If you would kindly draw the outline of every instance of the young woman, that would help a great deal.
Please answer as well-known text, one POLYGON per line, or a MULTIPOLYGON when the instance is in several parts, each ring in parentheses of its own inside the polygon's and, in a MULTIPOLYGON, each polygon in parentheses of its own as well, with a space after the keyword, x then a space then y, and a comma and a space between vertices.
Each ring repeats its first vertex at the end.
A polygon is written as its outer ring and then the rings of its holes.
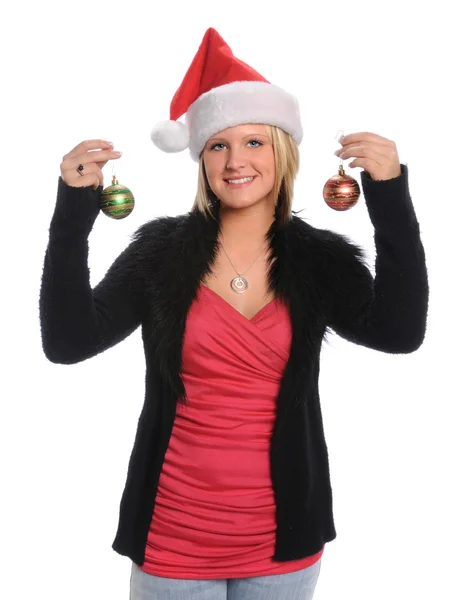
POLYGON ((89 285, 87 239, 97 217, 103 181, 102 167, 116 156, 111 145, 98 139, 82 142, 63 158, 42 280, 40 310, 44 353, 54 363, 75 364, 109 349, 141 326, 147 368, 145 397, 129 465, 113 550, 132 559, 131 600, 190 598, 194 600, 312 600, 325 544, 335 538, 328 456, 318 392, 320 347, 329 329, 356 344, 391 354, 417 351, 425 336, 428 297, 428 285, 424 251, 408 187, 407 167, 399 163, 394 143, 372 133, 352 134, 342 142, 345 153, 367 169, 361 173, 364 196, 375 231, 377 255, 375 280, 364 262, 363 250, 339 234, 310 226, 292 213, 293 186, 299 165, 298 145, 302 136, 298 106, 291 95, 271 84, 233 55, 215 30, 209 29, 171 107, 171 122, 158 124, 151 137, 165 152, 188 149, 199 165, 198 191, 191 211, 176 217, 162 217, 143 224, 94 290, 89 285), (176 121, 186 111, 186 125, 176 121))

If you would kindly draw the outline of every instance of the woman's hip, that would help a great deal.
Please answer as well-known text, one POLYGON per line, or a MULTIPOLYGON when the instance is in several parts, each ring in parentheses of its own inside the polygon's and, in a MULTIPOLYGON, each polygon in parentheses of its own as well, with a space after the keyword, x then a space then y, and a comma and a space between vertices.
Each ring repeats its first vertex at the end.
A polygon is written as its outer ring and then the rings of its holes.
POLYGON ((201 579, 175 579, 155 576, 142 571, 133 561, 130 582, 130 600, 312 600, 321 569, 321 558, 311 566, 291 573, 234 579, 205 580, 201 579))

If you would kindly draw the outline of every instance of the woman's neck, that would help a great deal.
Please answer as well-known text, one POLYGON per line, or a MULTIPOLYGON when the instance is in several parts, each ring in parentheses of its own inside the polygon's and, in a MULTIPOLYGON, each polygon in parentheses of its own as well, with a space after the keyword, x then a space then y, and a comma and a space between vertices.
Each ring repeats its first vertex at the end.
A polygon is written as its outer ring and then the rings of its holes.
POLYGON ((220 238, 223 245, 229 253, 229 249, 241 252, 256 251, 265 241, 265 237, 275 218, 274 210, 265 210, 258 207, 248 207, 248 209, 226 209, 222 207, 220 211, 220 238))

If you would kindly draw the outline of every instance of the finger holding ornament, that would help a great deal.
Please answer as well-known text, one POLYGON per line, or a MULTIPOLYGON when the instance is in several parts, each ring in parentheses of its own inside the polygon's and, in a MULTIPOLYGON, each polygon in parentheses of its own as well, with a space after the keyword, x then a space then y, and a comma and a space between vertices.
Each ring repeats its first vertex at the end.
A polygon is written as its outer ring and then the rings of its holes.
POLYGON ((348 167, 363 167, 375 181, 392 179, 401 175, 401 167, 396 145, 393 141, 373 133, 367 132, 362 132, 345 136, 339 140, 343 147, 334 153, 343 160, 354 157, 356 159, 349 164, 348 167))
POLYGON ((64 182, 73 187, 87 187, 91 185, 93 189, 97 189, 98 185, 103 185, 103 175, 101 170, 109 160, 115 159, 120 157, 121 153, 113 151, 113 144, 104 140, 85 140, 76 146, 64 156, 60 165, 61 177, 64 182))

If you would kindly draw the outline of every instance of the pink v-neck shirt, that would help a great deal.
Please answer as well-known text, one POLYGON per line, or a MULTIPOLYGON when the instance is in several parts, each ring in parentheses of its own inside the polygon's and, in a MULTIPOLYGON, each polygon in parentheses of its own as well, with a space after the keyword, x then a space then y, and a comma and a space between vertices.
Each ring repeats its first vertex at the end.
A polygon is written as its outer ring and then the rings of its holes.
POLYGON ((159 481, 155 507, 148 535, 144 563, 140 569, 156 576, 184 579, 212 579, 252 577, 292 572, 311 566, 321 557, 323 550, 305 559, 286 562, 273 561, 276 528, 274 495, 270 469, 270 446, 275 421, 276 401, 282 375, 289 356, 292 332, 288 309, 275 298, 249 320, 216 293, 202 284, 188 313, 182 351, 182 377, 188 397, 188 407, 178 403, 176 417, 159 481))

